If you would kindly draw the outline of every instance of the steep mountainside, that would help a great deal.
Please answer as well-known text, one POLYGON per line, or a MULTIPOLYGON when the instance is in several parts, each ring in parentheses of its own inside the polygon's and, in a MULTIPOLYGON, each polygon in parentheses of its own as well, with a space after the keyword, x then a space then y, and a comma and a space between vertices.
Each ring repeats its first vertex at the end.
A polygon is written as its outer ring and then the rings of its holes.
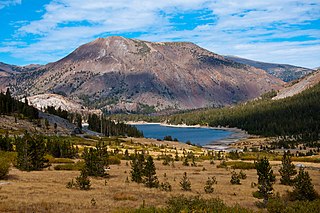
POLYGON ((319 83, 320 83, 320 69, 310 74, 299 81, 287 87, 280 90, 277 95, 272 99, 276 99, 275 100, 293 96, 302 92, 307 89, 312 87, 319 83))
POLYGON ((256 67, 257 68, 262 69, 266 71, 270 74, 276 77, 281 79, 286 82, 289 82, 303 77, 315 71, 316 70, 285 64, 280 64, 268 63, 256 61, 251 60, 233 56, 224 56, 228 59, 239 63, 245 64, 256 67))
POLYGON ((15 82, 15 80, 16 76, 21 74, 22 72, 26 72, 38 70, 41 66, 36 64, 33 64, 25 66, 20 66, 12 65, 0 62, 0 91, 5 91, 8 84, 15 82))
POLYGON ((81 46, 64 58, 54 63, 41 67, 36 71, 20 73, 10 87, 16 95, 23 95, 27 91, 28 95, 33 95, 47 93, 57 93, 69 97, 82 99, 85 104, 111 111, 125 111, 148 112, 165 109, 188 109, 212 106, 222 106, 248 100, 257 97, 261 94, 272 89, 282 88, 283 82, 260 69, 228 60, 221 56, 208 51, 192 43, 182 42, 153 43, 134 39, 128 39, 121 37, 109 37, 107 38, 100 38, 81 46))

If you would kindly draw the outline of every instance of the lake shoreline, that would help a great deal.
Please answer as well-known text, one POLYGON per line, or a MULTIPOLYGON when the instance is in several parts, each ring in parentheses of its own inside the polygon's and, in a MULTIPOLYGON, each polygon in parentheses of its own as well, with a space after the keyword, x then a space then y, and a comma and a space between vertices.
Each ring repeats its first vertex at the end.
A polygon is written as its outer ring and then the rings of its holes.
MULTIPOLYGON (((175 125, 164 123, 152 123, 141 121, 137 122, 131 121, 126 122, 126 124, 135 125, 158 125, 167 127, 178 128, 202 128, 218 130, 227 131, 232 132, 232 134, 225 138, 221 139, 214 140, 208 144, 201 147, 214 150, 221 151, 229 151, 234 149, 234 148, 230 146, 230 145, 245 139, 249 138, 251 136, 245 131, 237 128, 219 127, 213 127, 197 125, 190 125, 190 126, 185 124, 175 125)), ((180 142, 183 143, 185 142, 180 142)))

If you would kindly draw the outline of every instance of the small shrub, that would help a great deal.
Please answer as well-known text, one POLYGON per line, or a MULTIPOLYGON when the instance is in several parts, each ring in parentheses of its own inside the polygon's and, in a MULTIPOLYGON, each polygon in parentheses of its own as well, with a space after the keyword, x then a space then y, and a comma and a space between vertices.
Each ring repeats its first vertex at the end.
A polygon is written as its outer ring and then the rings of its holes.
POLYGON ((236 184, 238 185, 242 184, 240 182, 240 175, 238 174, 234 171, 233 170, 231 177, 230 183, 234 185, 236 184))
POLYGON ((82 170, 84 166, 84 162, 83 161, 79 161, 73 164, 61 164, 54 166, 54 169, 57 170, 67 170, 78 171, 82 170))
POLYGON ((66 188, 72 189, 71 188, 75 187, 75 184, 73 179, 66 184, 66 188))
POLYGON ((241 170, 239 174, 239 178, 242 179, 246 179, 247 177, 247 175, 241 170))
POLYGON ((108 164, 111 165, 120 165, 121 163, 121 161, 118 157, 114 156, 109 156, 108 159, 108 164))
POLYGON ((209 176, 207 181, 206 182, 206 186, 205 184, 204 189, 205 193, 213 193, 214 190, 213 185, 216 184, 217 184, 217 182, 215 176, 214 176, 210 178, 209 176))
POLYGON ((91 186, 90 179, 89 179, 87 174, 86 172, 82 170, 80 174, 80 176, 76 177, 76 184, 75 184, 77 188, 79 188, 81 190, 89 190, 91 186))
POLYGON ((254 163, 246 162, 238 161, 234 161, 232 162, 227 162, 226 164, 227 166, 231 166, 232 169, 240 169, 244 170, 255 169, 255 165, 254 163))
POLYGON ((9 163, 6 159, 0 158, 0 179, 2 179, 6 177, 8 175, 10 166, 10 161, 9 163))
POLYGON ((217 165, 217 168, 227 168, 228 166, 226 162, 227 161, 222 160, 224 161, 221 161, 219 165, 217 165))
POLYGON ((122 192, 119 193, 115 194, 113 197, 114 200, 119 201, 124 201, 126 200, 135 201, 138 199, 133 196, 129 194, 122 192))
POLYGON ((172 191, 172 187, 170 183, 166 181, 160 184, 160 190, 165 191, 167 192, 172 191))

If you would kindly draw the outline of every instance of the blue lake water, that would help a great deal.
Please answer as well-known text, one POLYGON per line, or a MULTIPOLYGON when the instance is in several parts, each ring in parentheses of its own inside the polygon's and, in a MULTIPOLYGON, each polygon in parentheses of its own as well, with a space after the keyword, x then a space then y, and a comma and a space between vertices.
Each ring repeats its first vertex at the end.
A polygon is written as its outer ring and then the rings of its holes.
POLYGON ((159 124, 137 124, 136 126, 141 132, 142 130, 145 138, 163 139, 166 136, 172 136, 173 140, 175 138, 182 142, 190 141, 192 143, 197 144, 203 146, 220 139, 228 138, 233 132, 208 128, 185 127, 181 128, 175 127, 162 126, 159 124))

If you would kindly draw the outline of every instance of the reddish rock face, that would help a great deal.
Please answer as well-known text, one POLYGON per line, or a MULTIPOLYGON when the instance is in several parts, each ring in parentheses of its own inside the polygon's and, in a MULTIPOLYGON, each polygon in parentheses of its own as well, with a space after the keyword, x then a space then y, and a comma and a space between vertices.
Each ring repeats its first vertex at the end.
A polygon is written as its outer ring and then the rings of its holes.
POLYGON ((268 74, 263 70, 229 60, 224 57, 208 51, 192 43, 180 42, 173 42, 155 43, 119 37, 109 37, 107 38, 100 38, 81 46, 66 57, 54 63, 47 64, 36 71, 21 75, 16 80, 17 84, 13 86, 16 94, 22 94, 26 91, 31 95, 46 93, 59 93, 69 97, 82 99, 89 105, 113 111, 123 110, 128 111, 138 111, 152 106, 155 110, 172 109, 189 109, 213 106, 224 106, 255 98, 272 89, 279 89, 284 85, 282 81, 268 74))

